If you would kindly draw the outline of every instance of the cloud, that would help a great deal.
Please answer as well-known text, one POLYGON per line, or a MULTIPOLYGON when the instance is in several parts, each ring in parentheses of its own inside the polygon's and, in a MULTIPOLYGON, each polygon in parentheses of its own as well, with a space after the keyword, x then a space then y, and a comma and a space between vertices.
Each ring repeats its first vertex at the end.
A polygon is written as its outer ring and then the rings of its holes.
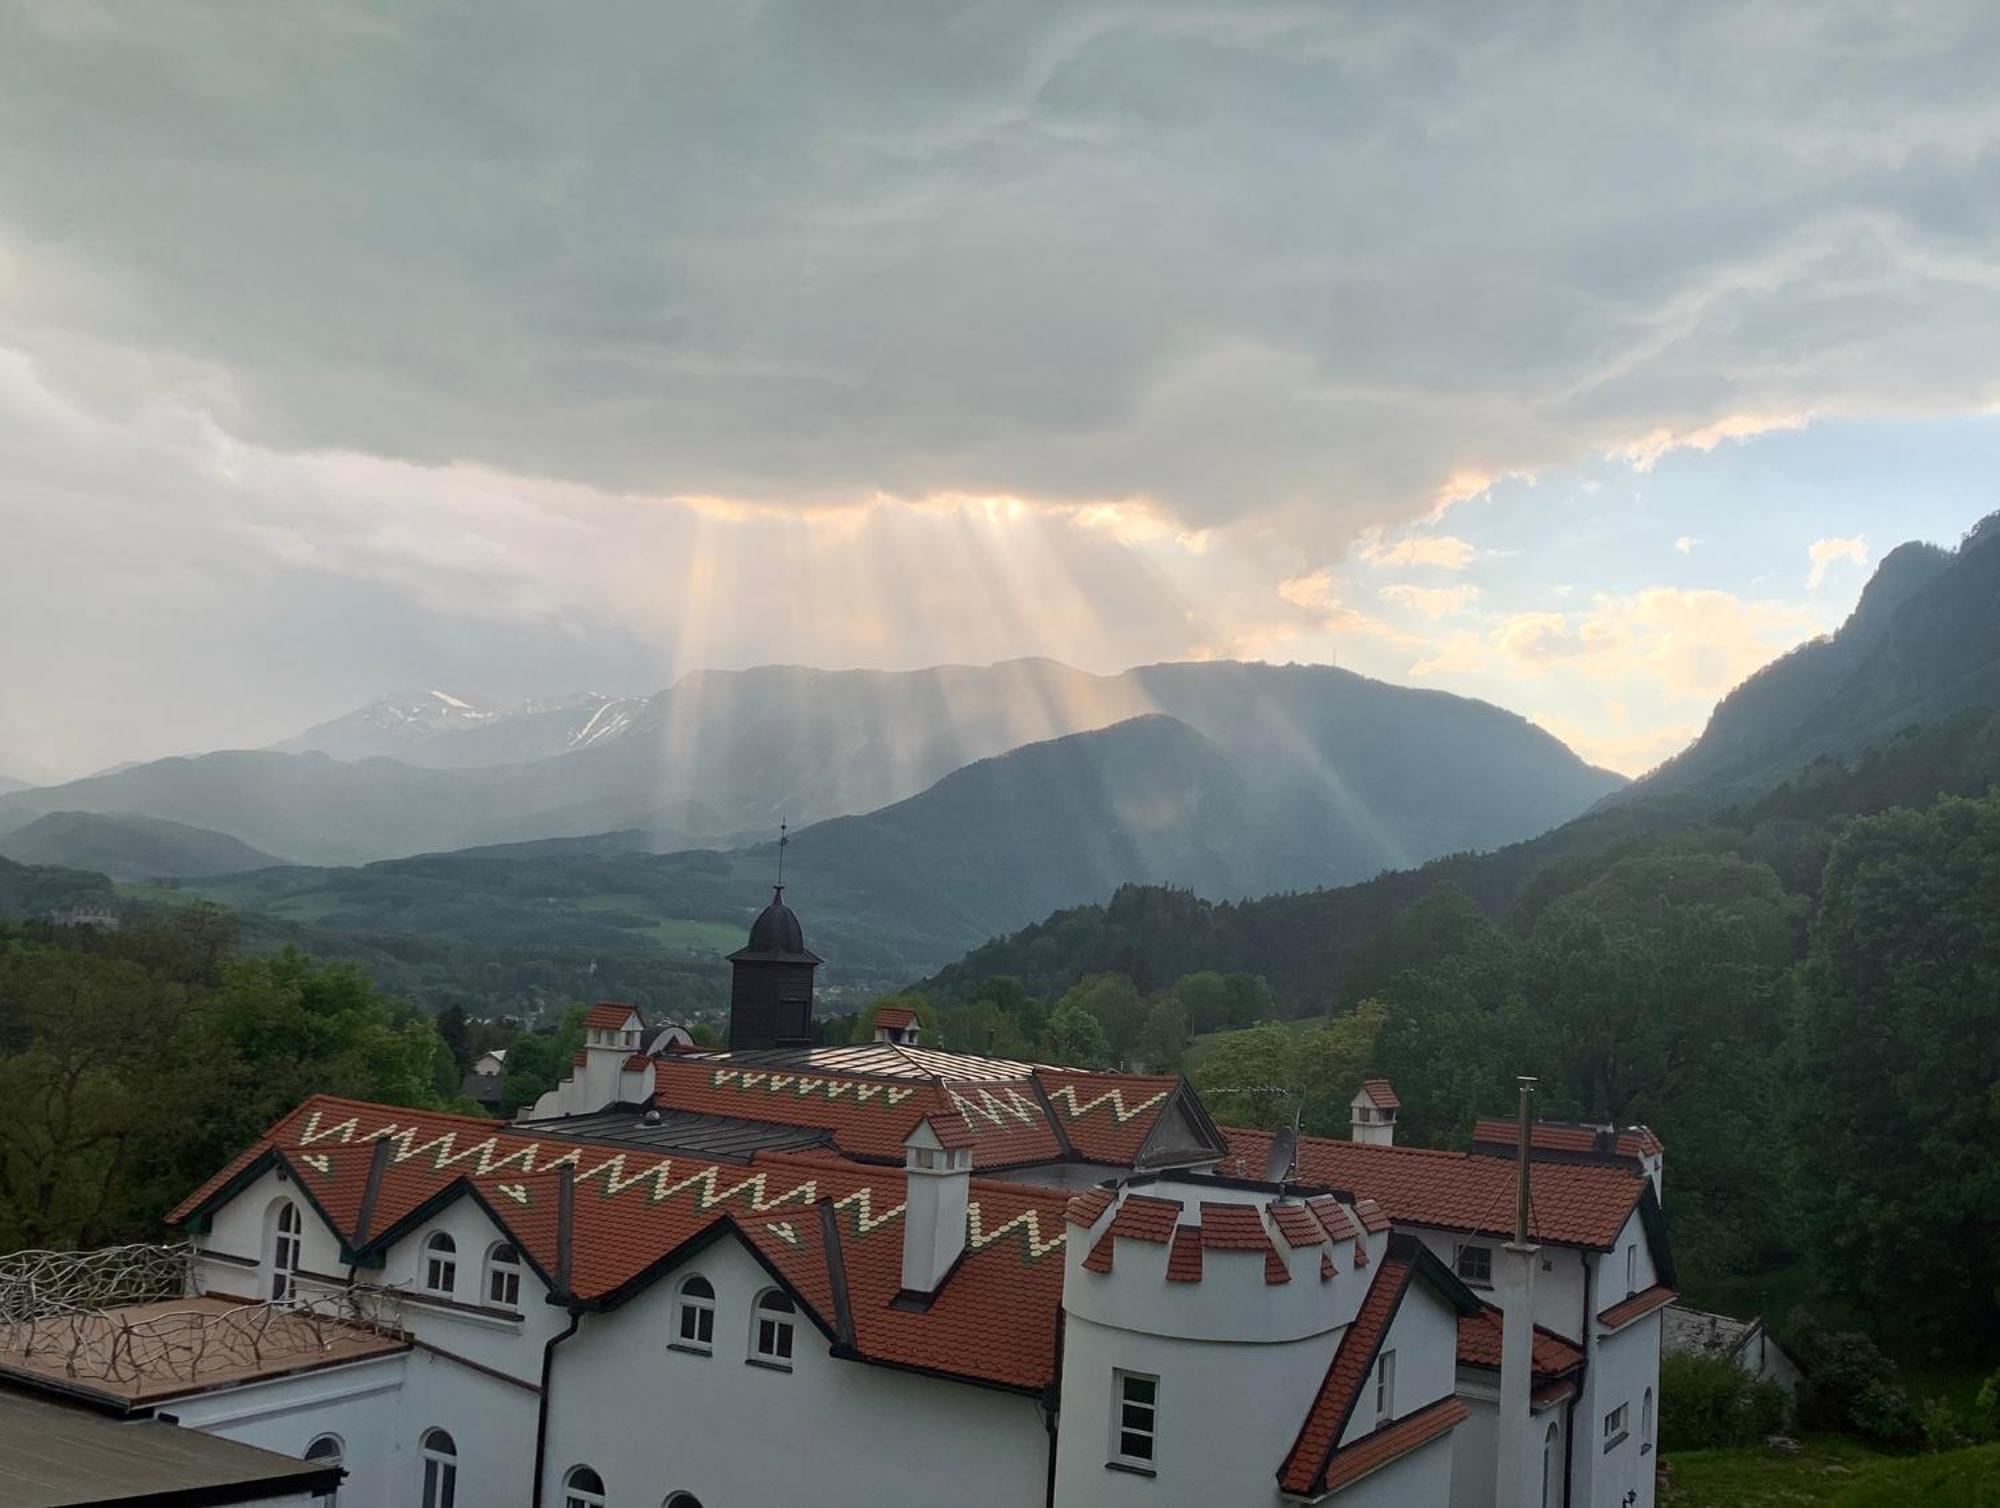
POLYGON ((1868 557, 1867 545, 1863 537, 1856 536, 1851 538, 1827 537, 1813 541, 1806 552, 1811 566, 1806 581, 1808 590, 1816 590, 1823 584, 1833 565, 1842 560, 1850 561, 1855 567, 1865 569, 1868 557))
POLYGON ((1700 542, 1696 537, 1686 535, 1682 535, 1675 540, 1673 548, 1682 555, 1690 555, 1700 542))
POLYGON ((1277 588, 1278 595, 1284 600, 1302 608, 1327 608, 1333 605, 1336 581, 1331 571, 1323 569, 1280 581, 1277 588))
POLYGON ((1492 631, 1491 642, 1498 657, 1516 674, 1537 679, 1558 669, 1604 685, 1649 685, 1670 698, 1711 703, 1774 657, 1810 636, 1818 625, 1804 609, 1778 602, 1745 600, 1724 591, 1656 586, 1626 595, 1597 594, 1585 612, 1532 611, 1509 615, 1492 631))
POLYGON ((1407 537, 1392 544, 1383 543, 1377 534, 1364 537, 1358 552, 1364 561, 1377 568, 1424 566, 1456 571, 1464 569, 1476 558, 1478 551, 1464 540, 1450 536, 1407 537))
POLYGON ((1480 588, 1470 584, 1439 588, 1429 588, 1407 583, 1397 583, 1382 587, 1379 596, 1408 607, 1428 618, 1435 620, 1463 611, 1481 596, 1480 588))
POLYGON ((1701 723, 1685 721, 1633 730, 1547 712, 1535 712, 1529 719, 1555 736, 1590 763, 1635 776, 1653 768, 1688 745, 1701 731, 1701 723))
MULTIPOLYGON (((1425 528, 1512 478, 1618 457, 1635 467, 1818 419, 1991 411, 2000 401, 2000 206, 1987 6, 1943 0, 1902 16, 1889 47, 1873 0, 1752 11, 1700 4, 1571 27, 1503 6, 1033 3, 936 19, 891 6, 834 19, 817 0, 622 10, 583 22, 554 6, 310 8, 0 4, 0 349, 0 457, 0 757, 35 742, 54 763, 139 753, 135 728, 179 746, 280 734, 416 671, 495 689, 658 684, 675 666, 775 658, 894 662, 1049 651, 1099 666, 1243 643, 1332 655, 1346 636, 1406 659, 1407 635, 1345 602, 1273 598, 1309 562, 1356 559, 1380 571, 1467 570, 1481 551, 1425 528), (173 666, 242 663, 178 695, 173 666)), ((1450 636, 1412 651, 1430 668, 1469 660, 1450 636)), ((1506 652, 1487 634, 1493 675, 1551 662, 1506 652)), ((1516 648, 1551 652, 1564 632, 1521 628, 1516 648)))
POLYGON ((0 60, 8 149, 0 165, 0 323, 40 356, 95 384, 111 351, 209 371, 219 421, 254 444, 481 466, 649 495, 709 495, 804 508, 817 495, 976 493, 1080 502, 1145 497, 1189 532, 1289 511, 1330 544, 1479 495, 1492 481, 1615 454, 1637 465, 1822 415, 1964 411, 2000 398, 1985 351, 2000 343, 1984 6, 1939 0, 1903 46, 1855 48, 1878 8, 1849 0, 1800 15, 1688 4, 1653 23, 1551 28, 1503 7, 1020 5, 947 26, 891 9, 833 26, 815 1, 628 12, 584 24, 545 6, 489 8, 473 35, 449 8, 396 13, 330 0, 297 17, 134 6, 76 27, 46 5, 18 11, 0 60))

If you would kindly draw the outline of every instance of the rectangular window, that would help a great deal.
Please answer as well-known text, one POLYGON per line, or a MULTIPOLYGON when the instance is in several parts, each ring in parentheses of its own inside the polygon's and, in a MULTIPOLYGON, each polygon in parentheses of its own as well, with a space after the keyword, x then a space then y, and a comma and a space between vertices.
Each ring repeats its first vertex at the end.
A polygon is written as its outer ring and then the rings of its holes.
POLYGON ((1375 1397, 1375 1419, 1378 1427, 1386 1423, 1393 1417, 1396 1358, 1395 1350, 1383 1351, 1378 1361, 1375 1397))
POLYGON ((1469 1244, 1459 1246, 1456 1265, 1457 1275, 1467 1283, 1488 1286, 1492 1284, 1492 1249, 1488 1246, 1469 1244))
POLYGON ((1637 1292, 1637 1248, 1635 1243, 1626 1247, 1626 1277, 1628 1297, 1637 1292))
POLYGON ((1115 1463, 1151 1469, 1154 1463, 1157 1427, 1158 1377, 1119 1370, 1114 1373, 1114 1413, 1112 1433, 1112 1454, 1115 1463))
POLYGON ((1604 1422, 1604 1450, 1609 1451, 1624 1441, 1628 1434, 1628 1419, 1629 1405, 1621 1404, 1605 1415, 1604 1422))

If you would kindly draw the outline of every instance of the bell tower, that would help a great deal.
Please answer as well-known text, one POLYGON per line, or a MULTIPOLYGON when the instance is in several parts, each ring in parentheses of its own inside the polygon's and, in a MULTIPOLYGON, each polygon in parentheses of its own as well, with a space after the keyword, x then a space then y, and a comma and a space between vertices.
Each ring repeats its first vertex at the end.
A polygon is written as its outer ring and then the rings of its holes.
POLYGON ((821 959, 805 947, 799 920, 783 900, 784 885, 775 885, 772 900, 753 922, 746 946, 729 955, 732 977, 728 1045, 732 1050, 816 1045, 812 1019, 813 974, 821 959))

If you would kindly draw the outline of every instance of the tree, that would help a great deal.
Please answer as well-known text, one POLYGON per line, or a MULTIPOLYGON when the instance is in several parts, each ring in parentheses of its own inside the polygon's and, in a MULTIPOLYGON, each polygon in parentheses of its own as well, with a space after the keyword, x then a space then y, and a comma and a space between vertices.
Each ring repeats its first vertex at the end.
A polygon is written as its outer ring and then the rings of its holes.
POLYGON ((1100 1025, 1106 1042, 1110 1061, 1124 1063, 1135 1048, 1145 1021, 1146 1005, 1130 978, 1122 974, 1102 973, 1088 976, 1064 994, 1056 1004, 1056 1015, 1067 1009, 1081 1010, 1091 1015, 1100 1025))
POLYGON ((1046 1042, 1046 1055, 1055 1063, 1074 1067, 1100 1069, 1110 1065, 1110 1052, 1103 1028, 1097 1017, 1076 1004, 1059 1004, 1051 1014, 1046 1042))
POLYGON ((1295 1114, 1305 1132, 1341 1135, 1347 1128, 1348 1106, 1370 1060, 1388 1015, 1381 1002, 1364 1001, 1347 1015, 1298 1030, 1270 1022, 1216 1037, 1190 1075, 1215 1118, 1224 1123, 1275 1129, 1292 1123, 1295 1114))
POLYGON ((1854 821, 1840 836, 1829 859, 1797 1020, 1793 1093, 1798 1199, 1810 1250, 1827 1288, 1879 1323, 1973 1355, 2000 1349, 2000 1299, 1992 1277, 2000 1268, 2000 796, 1980 800, 1946 799, 1923 811, 1900 809, 1854 821))
POLYGON ((461 1074, 469 1067, 473 1057, 471 1025, 466 1012, 460 1003, 452 1002, 436 1018, 438 1031, 451 1055, 455 1066, 461 1074))
POLYGON ((1147 1012, 1140 1035, 1139 1052, 1148 1071, 1155 1073, 1179 1072, 1188 1039, 1188 1019, 1182 1003, 1171 993, 1162 997, 1147 1012))

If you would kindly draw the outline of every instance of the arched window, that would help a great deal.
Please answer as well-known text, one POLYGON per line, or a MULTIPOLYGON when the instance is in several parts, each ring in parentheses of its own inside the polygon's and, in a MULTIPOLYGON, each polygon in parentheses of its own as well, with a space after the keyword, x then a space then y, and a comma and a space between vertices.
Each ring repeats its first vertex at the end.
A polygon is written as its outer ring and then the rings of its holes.
POLYGON ((1558 1426, 1552 1422, 1546 1432, 1542 1466, 1541 1508, 1561 1508, 1562 1463, 1561 1458, 1558 1426))
POLYGON ((681 1491, 672 1492, 665 1500, 661 1508, 702 1508, 701 1504, 695 1496, 689 1493, 681 1491))
POLYGON ((1642 1400, 1641 1427, 1641 1454, 1648 1452, 1653 1449, 1653 1390, 1649 1388, 1643 1391, 1642 1400))
POLYGON ((295 1289, 295 1275, 299 1268, 302 1242, 303 1222, 297 1204, 289 1199, 279 1199, 271 1209, 270 1266, 270 1298, 274 1301, 283 1301, 291 1298, 295 1289))
POLYGON ((451 1236, 443 1232, 435 1232, 425 1242, 425 1269, 424 1286, 430 1292, 449 1295, 455 1291, 456 1264, 455 1257, 455 1244, 451 1236))
POLYGON ((792 1362, 796 1307, 792 1300, 776 1290, 767 1290, 756 1300, 752 1344, 752 1360, 789 1370, 792 1362))
POLYGON ((422 1508, 455 1508, 456 1480, 456 1448, 452 1436, 441 1428, 430 1428, 421 1438, 423 1469, 422 1508))
POLYGON ((603 1482, 599 1474, 587 1466, 579 1465, 570 1470, 564 1480, 564 1508, 604 1508, 606 1499, 603 1482))
POLYGON ((508 1309, 519 1309, 521 1269, 519 1253, 511 1243, 501 1242, 491 1247, 487 1255, 486 1296, 489 1304, 508 1309))
POLYGON ((714 1289, 707 1279, 696 1273, 685 1279, 679 1288, 676 1344, 682 1348, 706 1354, 712 1351, 715 1302, 714 1289))
MULTIPOLYGON (((341 1464, 343 1456, 343 1443, 337 1435, 326 1434, 317 1437, 306 1448, 302 1459, 318 1464, 336 1466, 341 1464)), ((313 1503, 327 1505, 327 1508, 337 1508, 338 1485, 316 1491, 313 1496, 313 1503)))

